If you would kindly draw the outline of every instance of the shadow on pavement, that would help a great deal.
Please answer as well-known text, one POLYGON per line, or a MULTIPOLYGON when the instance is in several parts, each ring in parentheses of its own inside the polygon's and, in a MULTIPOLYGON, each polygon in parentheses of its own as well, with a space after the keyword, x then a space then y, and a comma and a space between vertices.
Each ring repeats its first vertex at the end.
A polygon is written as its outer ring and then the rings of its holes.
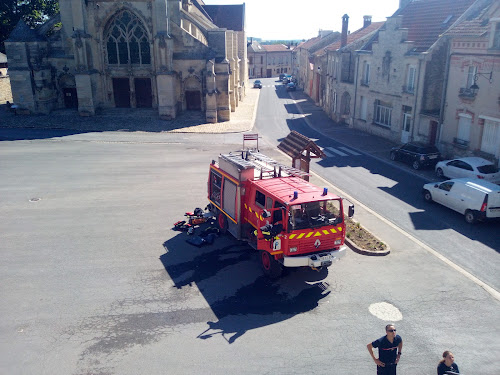
MULTIPOLYGON (((64 130, 69 133, 65 135, 78 134, 92 132, 117 131, 131 131, 157 132, 170 131, 207 123, 202 111, 187 111, 180 113, 176 119, 170 120, 163 120, 159 118, 157 110, 149 108, 140 109, 134 108, 114 108, 98 110, 95 116, 81 117, 75 109, 62 109, 56 110, 47 115, 17 115, 7 110, 5 104, 0 107, 0 129, 4 128, 11 129, 64 130)), ((31 138, 17 138, 20 139, 39 139, 34 136, 31 138)), ((42 138, 46 138, 40 133, 34 132, 42 138)))
MULTIPOLYGON (((438 231, 450 228, 469 238, 480 242, 500 252, 500 237, 496 235, 498 228, 498 221, 489 221, 472 226, 466 223, 462 215, 438 204, 427 204, 422 197, 422 185, 430 181, 436 181, 432 168, 424 171, 420 176, 413 173, 414 171, 403 172, 408 167, 401 163, 393 162, 388 159, 391 142, 373 135, 368 137, 362 136, 362 132, 336 123, 326 115, 326 113, 308 99, 301 106, 300 111, 295 104, 284 104, 289 114, 303 113, 305 117, 287 119, 287 125, 290 131, 294 130, 314 140, 316 144, 323 148, 328 147, 337 142, 354 148, 359 155, 348 155, 348 157, 330 157, 320 160, 316 163, 323 168, 362 168, 375 175, 380 175, 396 183, 391 187, 380 186, 379 189, 420 211, 409 215, 415 230, 427 230, 438 231), (316 128, 322 133, 310 127, 305 118, 316 128), (387 158, 387 162, 379 160, 387 158), (383 157, 379 156, 381 152, 383 157)), ((304 93, 299 93, 300 101, 304 101, 304 93)))
POLYGON ((185 242, 188 237, 186 233, 180 233, 163 244, 166 251, 160 259, 168 274, 181 294, 184 286, 195 284, 209 305, 218 320, 207 322, 208 328, 197 336, 201 339, 208 339, 220 334, 230 344, 250 330, 274 324, 288 319, 298 314, 314 310, 320 301, 330 293, 327 283, 320 281, 327 276, 327 271, 319 273, 308 269, 295 270, 277 281, 270 280, 263 275, 257 262, 257 253, 243 242, 239 242, 228 236, 220 236, 213 244, 200 248, 195 247, 185 242))

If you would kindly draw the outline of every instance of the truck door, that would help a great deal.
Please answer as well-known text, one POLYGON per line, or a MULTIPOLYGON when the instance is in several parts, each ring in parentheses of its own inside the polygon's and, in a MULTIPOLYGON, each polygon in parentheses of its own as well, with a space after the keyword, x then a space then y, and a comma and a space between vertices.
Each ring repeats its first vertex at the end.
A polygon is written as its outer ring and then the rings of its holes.
POLYGON ((266 195, 262 192, 258 190, 255 190, 255 196, 250 195, 249 200, 247 204, 246 211, 246 215, 248 223, 257 229, 261 226, 261 222, 266 220, 260 216, 262 212, 266 207, 266 195))

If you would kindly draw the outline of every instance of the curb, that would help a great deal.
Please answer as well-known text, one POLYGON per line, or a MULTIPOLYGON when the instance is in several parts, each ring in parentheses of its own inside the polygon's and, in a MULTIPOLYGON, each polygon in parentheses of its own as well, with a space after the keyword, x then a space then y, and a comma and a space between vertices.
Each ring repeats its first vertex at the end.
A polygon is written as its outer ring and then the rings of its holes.
POLYGON ((390 249, 388 245, 386 244, 387 249, 384 251, 374 251, 366 249, 363 249, 359 247, 346 237, 345 240, 345 244, 353 251, 362 255, 373 256, 386 256, 386 255, 390 254, 390 249))

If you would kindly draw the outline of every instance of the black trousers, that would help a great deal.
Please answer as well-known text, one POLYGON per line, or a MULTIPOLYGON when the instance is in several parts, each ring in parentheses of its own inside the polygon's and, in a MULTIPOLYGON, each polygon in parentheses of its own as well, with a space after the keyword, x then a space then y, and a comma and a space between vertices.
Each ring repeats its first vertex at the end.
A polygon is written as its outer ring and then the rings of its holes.
POLYGON ((396 375, 396 370, 397 364, 385 364, 385 367, 377 366, 377 375, 396 375))

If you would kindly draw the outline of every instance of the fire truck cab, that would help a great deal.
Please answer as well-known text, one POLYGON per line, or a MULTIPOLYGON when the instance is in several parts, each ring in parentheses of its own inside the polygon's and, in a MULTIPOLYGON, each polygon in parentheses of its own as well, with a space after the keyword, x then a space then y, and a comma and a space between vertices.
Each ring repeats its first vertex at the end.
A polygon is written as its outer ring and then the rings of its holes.
MULTIPOLYGON (((259 251, 259 257, 265 274, 272 278, 280 277, 284 267, 309 267, 316 269, 327 267, 346 254, 343 199, 327 190, 316 186, 303 179, 307 173, 280 163, 257 151, 247 150, 245 151, 219 155, 218 163, 212 160, 209 173, 208 190, 209 208, 216 217, 221 231, 231 233, 236 239, 246 241, 255 249, 259 251)), ((349 216, 354 215, 354 205, 349 205, 349 216)))

